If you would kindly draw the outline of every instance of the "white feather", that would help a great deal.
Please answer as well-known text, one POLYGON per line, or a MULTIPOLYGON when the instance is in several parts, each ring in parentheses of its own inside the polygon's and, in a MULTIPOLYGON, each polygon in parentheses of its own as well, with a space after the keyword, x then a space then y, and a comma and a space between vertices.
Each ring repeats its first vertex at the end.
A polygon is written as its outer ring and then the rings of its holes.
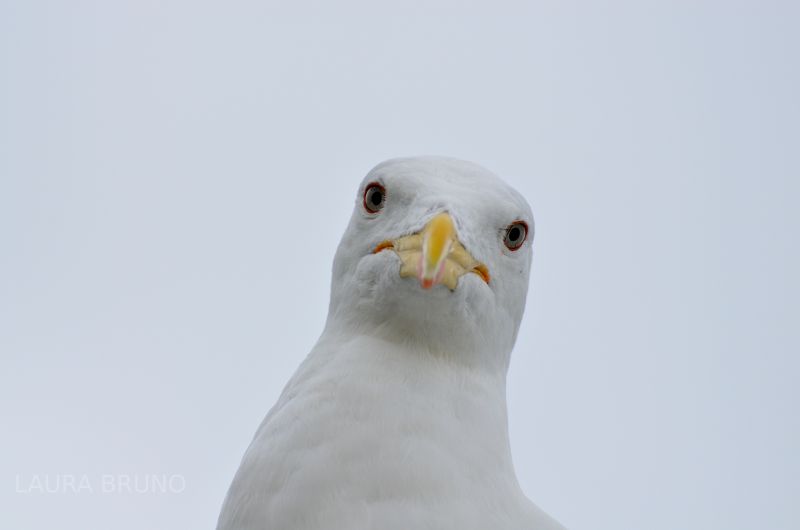
POLYGON ((503 228, 516 219, 527 220, 532 232, 533 220, 527 203, 517 193, 480 166, 452 159, 428 157, 389 161, 376 167, 362 182, 354 213, 335 258, 329 318, 324 332, 258 430, 239 467, 220 514, 218 530, 419 529, 562 529, 523 495, 515 476, 509 447, 505 391, 506 369, 524 307, 531 256, 530 241, 517 252, 509 252, 502 244, 503 228), (440 286, 425 292, 410 278, 399 278, 399 260, 393 252, 370 253, 379 241, 418 231, 427 219, 445 209, 455 218, 460 240, 476 258, 487 264, 493 277, 488 286, 474 273, 462 276, 455 292, 440 286), (380 181, 387 189, 386 208, 376 217, 362 211, 360 197, 367 182, 380 181))

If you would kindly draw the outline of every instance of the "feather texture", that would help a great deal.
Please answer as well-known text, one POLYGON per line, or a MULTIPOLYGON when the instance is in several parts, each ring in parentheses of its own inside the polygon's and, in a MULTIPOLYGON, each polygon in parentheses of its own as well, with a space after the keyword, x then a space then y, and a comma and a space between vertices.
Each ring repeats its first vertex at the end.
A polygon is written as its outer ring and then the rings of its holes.
POLYGON ((371 172, 361 186, 378 179, 396 202, 388 202, 380 217, 364 216, 359 203, 336 256, 329 320, 322 335, 259 428, 240 465, 224 503, 217 530, 418 529, 517 529, 546 530, 563 528, 523 496, 514 472, 508 437, 505 386, 506 369, 524 305, 531 254, 502 252, 502 233, 497 230, 497 217, 507 223, 523 216, 532 225, 529 207, 513 190, 479 166, 451 159, 417 158, 386 162, 371 172), (375 244, 387 238, 413 232, 428 216, 445 208, 459 221, 459 238, 492 272, 490 286, 477 275, 462 276, 454 292, 440 285, 427 292, 399 274, 400 260, 393 252, 370 253, 375 244), (482 201, 473 203, 476 184, 484 188, 482 201))

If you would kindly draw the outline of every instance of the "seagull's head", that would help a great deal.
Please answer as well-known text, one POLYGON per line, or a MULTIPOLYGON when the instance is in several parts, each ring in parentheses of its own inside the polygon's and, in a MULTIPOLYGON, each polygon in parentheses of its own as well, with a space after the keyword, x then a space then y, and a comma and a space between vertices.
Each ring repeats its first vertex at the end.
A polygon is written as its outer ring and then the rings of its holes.
POLYGON ((440 157, 417 157, 388 160, 371 170, 359 187, 351 220, 339 246, 334 263, 329 325, 341 326, 471 362, 481 362, 505 368, 514 343, 525 305, 531 260, 534 223, 530 207, 520 194, 486 169, 470 162, 440 157))

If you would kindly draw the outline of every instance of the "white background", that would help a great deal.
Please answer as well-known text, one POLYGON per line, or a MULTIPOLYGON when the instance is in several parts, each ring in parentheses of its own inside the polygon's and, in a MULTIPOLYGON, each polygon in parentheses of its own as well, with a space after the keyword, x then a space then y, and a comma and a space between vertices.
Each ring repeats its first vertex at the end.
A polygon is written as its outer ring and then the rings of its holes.
POLYGON ((52 528, 174 529, 213 528, 223 496, 253 432, 319 334, 326 314, 331 260, 352 208, 357 183, 376 162, 398 155, 441 154, 475 160, 501 175, 530 199, 537 220, 532 288, 509 376, 510 433, 520 481, 531 499, 573 530, 774 530, 800 528, 798 238, 800 71, 797 4, 792 2, 395 2, 374 2, 0 1, 0 527, 18 530, 52 528), (182 493, 99 492, 104 474, 139 477, 179 474, 187 483, 182 493), (26 492, 35 476, 54 483, 61 475, 87 477, 95 491, 26 492))

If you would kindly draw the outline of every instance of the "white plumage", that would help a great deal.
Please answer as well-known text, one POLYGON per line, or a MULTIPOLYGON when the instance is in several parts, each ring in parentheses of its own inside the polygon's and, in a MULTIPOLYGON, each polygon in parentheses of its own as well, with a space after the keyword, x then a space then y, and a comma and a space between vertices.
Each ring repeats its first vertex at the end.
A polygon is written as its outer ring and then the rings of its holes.
POLYGON ((219 517, 218 530, 421 529, 517 529, 546 530, 563 528, 523 496, 514 472, 508 439, 505 381, 511 351, 525 305, 531 257, 533 221, 529 206, 517 192, 482 167, 462 161, 434 156, 385 161, 368 174, 359 190, 353 215, 334 259, 331 299, 328 319, 322 335, 259 428, 237 471, 219 517), (448 242, 438 262, 433 218, 452 220, 452 242, 465 248, 466 270, 453 265, 457 259, 448 242), (516 251, 508 247, 510 225, 524 222, 530 230, 527 239, 516 251), (427 261, 439 271, 432 288, 423 288, 427 261), (382 192, 379 211, 365 193, 373 188, 382 192), (409 271, 416 265, 419 279, 399 275, 404 263, 409 271), (452 274, 453 290, 447 287, 441 274, 452 274), (485 267, 488 276, 471 266, 475 262, 485 267), (415 246, 404 254, 401 250, 410 240, 415 246))

